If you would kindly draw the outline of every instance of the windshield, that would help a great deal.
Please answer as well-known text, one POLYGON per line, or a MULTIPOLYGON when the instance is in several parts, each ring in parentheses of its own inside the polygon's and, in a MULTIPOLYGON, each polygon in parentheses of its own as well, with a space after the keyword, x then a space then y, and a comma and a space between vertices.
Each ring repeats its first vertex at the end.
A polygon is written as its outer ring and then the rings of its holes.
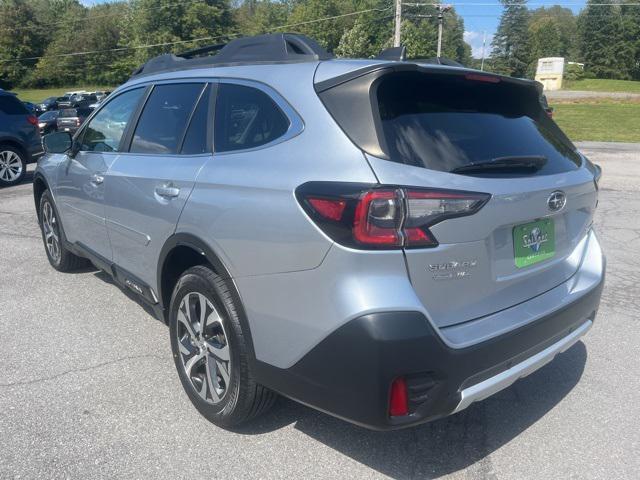
POLYGON ((451 172, 467 165, 498 160, 540 157, 547 159, 543 167, 535 171, 536 175, 554 174, 574 169, 580 164, 580 158, 569 141, 542 110, 537 93, 527 91, 523 87, 502 82, 486 82, 468 79, 460 75, 430 75, 413 72, 403 72, 384 77, 378 86, 377 95, 379 112, 388 154, 393 161, 440 171, 451 172))

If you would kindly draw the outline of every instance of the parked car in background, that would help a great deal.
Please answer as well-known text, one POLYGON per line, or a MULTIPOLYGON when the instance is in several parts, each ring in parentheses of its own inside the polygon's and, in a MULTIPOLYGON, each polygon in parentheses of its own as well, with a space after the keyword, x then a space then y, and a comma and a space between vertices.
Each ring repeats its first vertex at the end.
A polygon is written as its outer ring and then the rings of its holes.
POLYGON ((86 108, 97 101, 97 97, 92 94, 86 94, 74 94, 69 96, 65 96, 65 99, 61 101, 58 101, 58 109, 75 108, 86 108))
POLYGON ((57 131, 57 120, 59 116, 60 112, 59 110, 51 110, 44 113, 38 117, 38 124, 40 131, 41 135, 45 135, 52 132, 57 131))
POLYGON ((101 102, 112 92, 108 91, 96 91, 95 93, 96 99, 97 97, 98 102, 101 102))
POLYGON ((31 114, 22 102, 14 95, 4 91, 0 91, 0 186, 14 185, 20 182, 25 175, 27 164, 35 161, 43 153, 37 117, 31 114))
POLYGON ((36 105, 31 102, 22 102, 29 112, 34 115, 37 115, 37 112, 36 105))
POLYGON ((57 97, 48 97, 38 104, 36 106, 36 112, 39 114, 43 113, 48 111, 57 109, 57 97))
POLYGON ((57 108, 60 109, 71 108, 73 103, 72 96, 70 95, 65 95, 57 98, 57 108))
POLYGON ((74 133, 78 130, 86 118, 90 115, 91 111, 88 107, 82 107, 78 108, 69 108, 61 110, 57 119, 57 130, 65 132, 74 133))

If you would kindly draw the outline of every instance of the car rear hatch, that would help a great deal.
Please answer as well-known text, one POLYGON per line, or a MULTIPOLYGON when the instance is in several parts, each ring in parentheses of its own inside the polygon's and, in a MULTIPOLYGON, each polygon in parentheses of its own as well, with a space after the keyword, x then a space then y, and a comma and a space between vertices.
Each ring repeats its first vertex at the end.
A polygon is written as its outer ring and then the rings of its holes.
POLYGON ((61 111, 59 116, 57 120, 57 128, 63 131, 77 128, 80 126, 81 122, 76 109, 66 109, 61 111))
MULTIPOLYGON (((579 267, 586 233, 590 227, 597 202, 597 188, 590 165, 546 114, 540 102, 540 90, 534 82, 495 76, 469 70, 397 64, 371 67, 365 74, 345 76, 317 84, 317 90, 325 105, 347 134, 362 148, 380 183, 412 188, 484 193, 491 197, 478 211, 428 225, 428 232, 438 243, 432 248, 405 248, 407 268, 416 293, 433 321, 439 326, 449 326, 485 316, 523 302, 557 286, 571 277, 579 267)), ((407 209, 423 210, 427 204, 409 199, 407 209)), ((447 209, 446 200, 440 200, 440 204, 429 208, 447 209)))

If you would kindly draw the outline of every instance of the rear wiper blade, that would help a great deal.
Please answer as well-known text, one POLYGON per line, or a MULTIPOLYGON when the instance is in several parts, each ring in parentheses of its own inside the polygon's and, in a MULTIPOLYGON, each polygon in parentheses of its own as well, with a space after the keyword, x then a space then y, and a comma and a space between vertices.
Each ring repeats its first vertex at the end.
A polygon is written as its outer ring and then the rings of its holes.
POLYGON ((508 156, 506 157, 498 157, 487 161, 473 162, 450 170, 450 173, 468 173, 501 172, 505 173, 526 171, 533 172, 540 170, 547 163, 547 158, 543 156, 508 156))

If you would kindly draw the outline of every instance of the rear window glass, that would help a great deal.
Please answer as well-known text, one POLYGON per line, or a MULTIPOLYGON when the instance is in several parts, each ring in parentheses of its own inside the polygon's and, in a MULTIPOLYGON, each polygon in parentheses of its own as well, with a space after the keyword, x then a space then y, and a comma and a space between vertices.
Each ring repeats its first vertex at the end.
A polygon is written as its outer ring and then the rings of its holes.
POLYGON ((59 117, 62 118, 77 117, 79 112, 75 109, 65 109, 60 111, 59 117))
POLYGON ((386 150, 393 161, 440 171, 448 172, 466 165, 502 159, 537 157, 544 157, 547 161, 537 174, 553 174, 575 169, 580 163, 580 158, 569 141, 543 110, 537 92, 505 82, 493 83, 469 80, 459 75, 426 74, 414 72, 404 72, 386 76, 382 79, 377 91, 378 105, 386 150))
POLYGON ((9 115, 25 115, 29 114, 29 113, 25 106, 18 99, 13 96, 9 95, 2 95, 0 98, 0 112, 9 115))

